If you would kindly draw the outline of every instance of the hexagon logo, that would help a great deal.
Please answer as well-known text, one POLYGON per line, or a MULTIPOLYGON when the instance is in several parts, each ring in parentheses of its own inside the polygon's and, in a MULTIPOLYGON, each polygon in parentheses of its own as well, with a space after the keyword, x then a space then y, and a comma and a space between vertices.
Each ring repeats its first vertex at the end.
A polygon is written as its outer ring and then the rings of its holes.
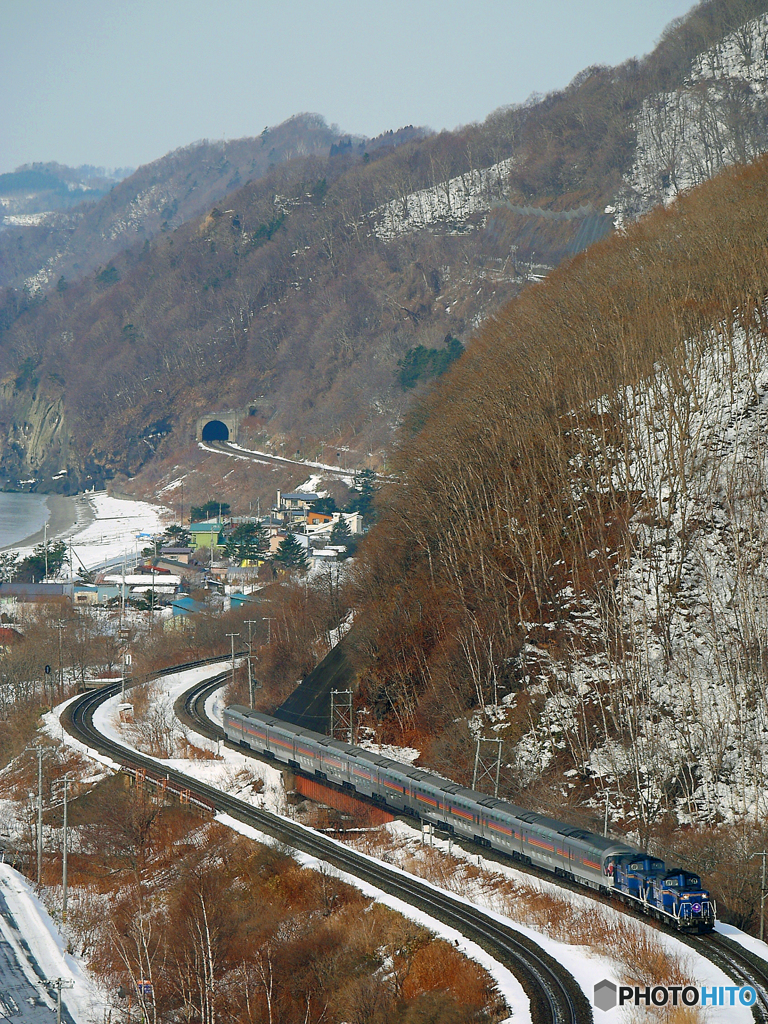
POLYGON ((601 1010, 606 1011, 616 1006, 617 1000, 617 986, 606 978, 594 985, 594 1005, 601 1010))

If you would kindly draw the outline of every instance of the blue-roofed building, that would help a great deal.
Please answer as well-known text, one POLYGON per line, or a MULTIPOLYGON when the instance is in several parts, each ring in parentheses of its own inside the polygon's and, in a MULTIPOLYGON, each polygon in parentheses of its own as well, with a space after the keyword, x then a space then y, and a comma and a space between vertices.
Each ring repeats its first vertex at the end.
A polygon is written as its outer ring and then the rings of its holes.
POLYGON ((204 611, 206 607, 204 603, 195 600, 188 596, 178 598, 171 603, 173 617, 187 616, 204 611))

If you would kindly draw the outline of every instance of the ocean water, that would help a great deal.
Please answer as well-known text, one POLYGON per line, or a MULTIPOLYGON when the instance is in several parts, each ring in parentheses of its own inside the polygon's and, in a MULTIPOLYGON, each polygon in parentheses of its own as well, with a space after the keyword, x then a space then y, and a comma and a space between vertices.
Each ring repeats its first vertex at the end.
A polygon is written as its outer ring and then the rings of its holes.
POLYGON ((49 510, 46 503, 46 495, 42 494, 0 492, 0 549, 21 545, 24 540, 42 529, 49 518, 49 510))

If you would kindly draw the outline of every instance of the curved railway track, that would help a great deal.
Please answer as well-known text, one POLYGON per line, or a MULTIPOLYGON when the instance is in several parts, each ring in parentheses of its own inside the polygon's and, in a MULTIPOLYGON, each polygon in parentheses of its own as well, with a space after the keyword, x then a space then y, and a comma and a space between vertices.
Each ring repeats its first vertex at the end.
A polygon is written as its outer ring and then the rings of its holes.
MULTIPOLYGON (((675 936, 722 969, 725 974, 740 985, 751 985, 757 993, 757 1001, 752 1009, 756 1024, 768 1024, 768 963, 727 937, 715 932, 705 936, 690 935, 674 932, 675 936)), ((227 742, 223 730, 209 719, 205 712, 205 703, 208 698, 222 682, 227 673, 220 677, 206 681, 192 687, 179 697, 175 705, 175 712, 178 718, 191 728, 211 739, 227 742)), ((590 893, 592 897, 647 924, 650 920, 635 910, 609 898, 590 893)), ((583 894, 585 889, 577 885, 558 878, 557 883, 564 887, 583 894)), ((527 869, 537 876, 553 881, 548 873, 533 869, 527 869)), ((524 866, 516 864, 518 870, 527 870, 524 866)), ((490 851, 484 850, 483 855, 488 859, 490 851)))
MULTIPOLYGON (((132 773, 145 773, 168 788, 194 795, 195 802, 229 815, 294 848, 332 864, 341 870, 396 897, 454 928, 487 951, 516 975, 530 1000, 532 1021, 536 1024, 590 1024, 593 1018, 590 1004, 570 973, 533 942, 476 907, 355 852, 311 830, 253 806, 116 743, 98 732, 93 723, 93 714, 100 705, 119 691, 118 683, 85 694, 69 705, 60 719, 69 733, 124 766, 132 773)), ((202 705, 208 694, 229 674, 225 672, 192 688, 176 701, 180 717, 196 729, 215 739, 221 739, 224 733, 206 719, 202 705)), ((180 666, 167 671, 176 673, 180 666)))

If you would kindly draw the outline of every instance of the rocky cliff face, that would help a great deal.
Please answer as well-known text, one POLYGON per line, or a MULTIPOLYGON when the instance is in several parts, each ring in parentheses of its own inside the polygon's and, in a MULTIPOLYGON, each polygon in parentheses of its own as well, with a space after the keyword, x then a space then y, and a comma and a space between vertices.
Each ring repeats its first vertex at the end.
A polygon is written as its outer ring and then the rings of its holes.
POLYGON ((10 375, 0 382, 0 443, 4 452, 0 469, 0 484, 4 489, 19 490, 39 490, 70 493, 85 485, 85 474, 70 465, 69 439, 63 394, 39 387, 24 387, 24 382, 10 375))
POLYGON ((676 90, 656 93, 645 99, 635 123, 637 140, 635 159, 617 203, 619 219, 635 218, 659 204, 670 202, 679 193, 703 182, 730 164, 748 162, 768 149, 768 14, 749 21, 694 59, 683 86, 676 90))

